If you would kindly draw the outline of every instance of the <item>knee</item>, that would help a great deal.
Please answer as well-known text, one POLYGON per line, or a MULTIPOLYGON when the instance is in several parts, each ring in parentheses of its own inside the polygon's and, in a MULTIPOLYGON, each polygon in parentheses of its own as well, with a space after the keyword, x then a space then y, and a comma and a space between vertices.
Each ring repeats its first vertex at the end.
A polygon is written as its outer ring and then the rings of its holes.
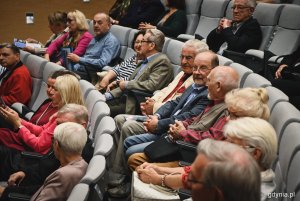
POLYGON ((120 132, 122 128, 124 123, 126 122, 126 116, 128 115, 120 114, 122 115, 117 115, 114 119, 116 123, 117 128, 120 132))

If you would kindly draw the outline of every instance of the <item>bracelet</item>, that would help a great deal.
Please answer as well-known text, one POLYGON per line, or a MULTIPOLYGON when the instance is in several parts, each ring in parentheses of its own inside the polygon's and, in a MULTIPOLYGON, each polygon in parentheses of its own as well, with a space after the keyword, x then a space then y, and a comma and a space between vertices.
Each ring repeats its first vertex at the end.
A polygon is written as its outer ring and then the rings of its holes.
POLYGON ((162 187, 166 187, 165 183, 165 179, 167 175, 168 174, 165 174, 161 176, 161 185, 162 187))

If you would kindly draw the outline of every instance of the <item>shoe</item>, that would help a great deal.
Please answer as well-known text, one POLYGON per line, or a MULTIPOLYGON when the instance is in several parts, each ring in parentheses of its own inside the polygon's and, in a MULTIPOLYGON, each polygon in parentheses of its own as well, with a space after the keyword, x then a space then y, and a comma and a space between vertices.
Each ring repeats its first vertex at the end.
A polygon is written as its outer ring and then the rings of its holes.
POLYGON ((128 183, 122 183, 121 185, 114 188, 108 190, 108 194, 112 197, 117 198, 121 198, 128 197, 130 194, 131 187, 131 183, 127 182, 128 183))
POLYGON ((115 173, 111 171, 109 171, 108 174, 108 185, 112 187, 116 187, 122 185, 120 184, 124 183, 126 176, 122 174, 118 173, 115 173))

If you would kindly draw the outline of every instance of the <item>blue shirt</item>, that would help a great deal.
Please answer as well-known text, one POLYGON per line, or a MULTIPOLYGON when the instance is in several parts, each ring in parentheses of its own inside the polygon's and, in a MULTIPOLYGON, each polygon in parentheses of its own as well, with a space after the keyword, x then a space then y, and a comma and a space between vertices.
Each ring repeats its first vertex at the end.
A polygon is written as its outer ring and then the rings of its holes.
POLYGON ((79 63, 74 66, 75 70, 82 69, 81 65, 86 66, 93 66, 100 70, 101 71, 103 67, 108 65, 114 58, 117 58, 120 52, 120 44, 119 40, 111 33, 109 32, 103 36, 99 37, 95 36, 91 41, 89 44, 83 57, 80 57, 79 63))

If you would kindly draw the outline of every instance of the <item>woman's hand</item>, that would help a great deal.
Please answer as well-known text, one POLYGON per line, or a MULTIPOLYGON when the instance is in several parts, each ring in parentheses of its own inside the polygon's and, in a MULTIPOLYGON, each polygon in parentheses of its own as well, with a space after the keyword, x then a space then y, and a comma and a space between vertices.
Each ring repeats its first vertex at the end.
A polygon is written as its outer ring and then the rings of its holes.
POLYGON ((149 29, 156 29, 156 26, 151 25, 150 23, 142 22, 141 24, 140 22, 138 29, 142 30, 149 29))
POLYGON ((11 124, 14 128, 14 129, 18 129, 21 125, 21 119, 16 111, 13 110, 8 107, 4 108, 0 107, 0 112, 4 119, 11 124))
POLYGON ((288 66, 286 64, 282 64, 282 66, 281 64, 275 73, 275 78, 278 79, 282 78, 282 70, 286 67, 288 66))

